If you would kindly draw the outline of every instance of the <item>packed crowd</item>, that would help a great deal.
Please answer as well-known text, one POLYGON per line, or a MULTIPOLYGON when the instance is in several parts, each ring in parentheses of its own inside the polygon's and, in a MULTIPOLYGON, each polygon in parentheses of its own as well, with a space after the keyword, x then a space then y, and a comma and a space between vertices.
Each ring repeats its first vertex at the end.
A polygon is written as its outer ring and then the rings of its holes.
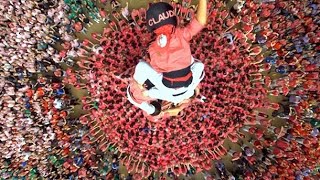
MULTIPOLYGON (((65 16, 65 11, 66 5, 61 1, 40 2, 30 1, 16 1, 5 1, 0 5, 1 15, 1 87, 1 164, 1 177, 5 178, 30 175, 32 177, 39 173, 44 176, 51 172, 47 169, 47 157, 53 150, 51 149, 57 135, 54 129, 51 125, 52 116, 59 114, 59 109, 62 109, 61 105, 53 105, 58 102, 68 101, 68 97, 64 93, 63 84, 61 84, 61 76, 49 75, 49 73, 59 74, 62 70, 60 67, 61 58, 58 50, 54 48, 54 43, 65 41, 70 41, 69 37, 73 37, 65 28, 70 22, 65 16), (61 106, 58 109, 53 109, 54 106, 61 106)), ((71 104, 65 103, 67 107, 71 104)))
MULTIPOLYGON (((320 84, 319 77, 320 56, 319 52, 319 5, 317 1, 239 1, 229 10, 226 5, 223 1, 208 1, 209 17, 207 27, 191 41, 191 48, 194 56, 205 64, 206 77, 201 84, 200 95, 176 117, 166 117, 156 123, 151 122, 141 111, 131 105, 126 98, 126 88, 135 66, 140 59, 148 59, 147 47, 155 37, 147 31, 145 25, 145 8, 129 11, 128 4, 122 5, 115 0, 110 1, 111 8, 110 12, 105 8, 107 1, 96 2, 90 0, 80 1, 76 0, 34 1, 13 0, 0 4, 0 54, 1 60, 0 109, 0 177, 5 179, 42 177, 54 179, 68 179, 104 177, 118 179, 140 179, 145 176, 155 180, 155 172, 161 172, 160 179, 166 176, 174 178, 182 174, 188 177, 201 172, 206 179, 221 178, 244 178, 248 179, 265 178, 299 179, 312 178, 319 173, 320 84), (101 21, 108 23, 101 34, 93 32, 90 38, 79 40, 74 34, 78 32, 86 34, 91 25, 101 21), (88 90, 88 95, 78 101, 70 92, 69 85, 88 90), (80 117, 72 117, 74 106, 82 103, 85 114, 80 117), (227 154, 236 168, 228 170, 220 159, 227 154), (241 148, 237 151, 222 145, 227 138, 241 148), (278 102, 270 101, 266 95, 282 97, 284 101, 278 102), (124 165, 130 174, 124 175, 119 172, 120 163, 124 165), (208 171, 215 167, 215 176, 208 171), (272 114, 257 108, 272 111, 272 114), (244 137, 251 137, 247 142, 244 137)), ((195 14, 196 7, 186 0, 179 3, 172 2, 181 25, 187 24, 195 14)))

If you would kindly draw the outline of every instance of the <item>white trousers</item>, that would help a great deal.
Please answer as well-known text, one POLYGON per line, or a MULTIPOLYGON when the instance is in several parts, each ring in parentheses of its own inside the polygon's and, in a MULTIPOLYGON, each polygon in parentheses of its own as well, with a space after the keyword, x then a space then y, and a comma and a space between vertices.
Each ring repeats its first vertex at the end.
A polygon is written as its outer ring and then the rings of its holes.
POLYGON ((169 88, 165 86, 162 82, 163 75, 162 74, 157 72, 152 68, 150 64, 144 61, 140 61, 136 67, 135 70, 133 77, 139 84, 143 84, 146 80, 150 80, 151 83, 155 85, 156 86, 147 91, 148 92, 148 96, 155 99, 159 99, 163 100, 177 104, 181 102, 186 99, 188 99, 194 95, 194 91, 204 77, 204 65, 203 63, 199 61, 195 61, 191 66, 191 70, 193 78, 192 82, 191 83, 188 87, 174 88, 169 88), (180 94, 182 95, 177 95, 180 94))

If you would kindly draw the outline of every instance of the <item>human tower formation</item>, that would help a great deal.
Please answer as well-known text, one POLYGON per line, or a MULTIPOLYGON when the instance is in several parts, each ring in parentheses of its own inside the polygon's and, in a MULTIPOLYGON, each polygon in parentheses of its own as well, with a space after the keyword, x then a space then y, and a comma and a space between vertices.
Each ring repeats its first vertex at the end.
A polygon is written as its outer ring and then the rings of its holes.
MULTIPOLYGON (((18 178, 26 178, 35 179, 39 177, 56 179, 101 177, 129 179, 155 178, 156 174, 162 178, 166 176, 174 178, 180 175, 190 176, 201 172, 205 178, 229 178, 233 177, 255 179, 261 178, 272 179, 315 179, 319 171, 319 135, 320 119, 319 96, 320 92, 319 71, 320 62, 319 47, 319 5, 317 1, 238 1, 229 8, 221 1, 208 1, 208 17, 206 27, 190 41, 192 55, 204 64, 205 77, 200 84, 200 92, 189 105, 174 117, 164 117, 157 122, 151 121, 143 111, 133 106, 127 99, 127 87, 138 61, 148 57, 148 47, 154 36, 146 28, 146 8, 128 10, 128 4, 121 4, 116 1, 106 2, 65 0, 47 1, 25 1, 14 0, 0 4, 1 15, 0 22, 1 27, 0 52, 1 57, 0 110, 0 160, 1 178, 7 179, 18 178), (79 90, 86 89, 88 94, 80 99, 75 98, 70 91, 70 85, 79 90), (91 28, 96 23, 106 23, 102 33, 92 32, 91 28), (227 169, 220 158, 227 156, 232 162, 234 169, 227 169), (84 114, 76 117, 73 113, 78 104, 82 104, 84 114), (129 174, 119 172, 120 163, 125 166, 129 174), (233 143, 233 148, 226 146, 225 141, 233 143), (78 38, 80 34, 87 34, 86 38, 78 38), (274 101, 274 96, 282 101, 274 101)), ((196 15, 197 6, 187 1, 170 3, 178 17, 179 25, 186 26, 196 15)))

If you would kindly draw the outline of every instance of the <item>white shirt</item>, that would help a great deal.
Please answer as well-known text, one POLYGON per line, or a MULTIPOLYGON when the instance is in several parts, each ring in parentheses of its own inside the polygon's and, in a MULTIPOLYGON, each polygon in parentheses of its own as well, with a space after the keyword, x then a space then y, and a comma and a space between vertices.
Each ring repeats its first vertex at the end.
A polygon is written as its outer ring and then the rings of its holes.
POLYGON ((63 101, 59 99, 55 99, 53 103, 54 107, 57 109, 61 109, 63 104, 63 101))

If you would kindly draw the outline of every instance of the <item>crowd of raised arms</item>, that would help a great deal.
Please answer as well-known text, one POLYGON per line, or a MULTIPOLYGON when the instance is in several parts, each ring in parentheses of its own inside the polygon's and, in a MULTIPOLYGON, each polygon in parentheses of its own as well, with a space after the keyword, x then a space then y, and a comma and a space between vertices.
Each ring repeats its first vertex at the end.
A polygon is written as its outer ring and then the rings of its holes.
MULTIPOLYGON (((319 129, 320 125, 320 83, 319 76, 320 56, 319 1, 313 0, 298 1, 270 0, 225 1, 207 0, 207 20, 202 30, 190 40, 190 49, 193 57, 203 63, 205 76, 200 83, 199 90, 191 103, 174 117, 164 117, 156 122, 150 120, 145 112, 131 104, 127 98, 127 89, 135 67, 141 59, 150 60, 148 52, 149 44, 156 39, 154 34, 147 31, 146 13, 152 2, 138 9, 128 8, 135 5, 133 0, 123 4, 116 0, 12 0, 0 2, 0 179, 163 179, 168 178, 177 179, 180 175, 189 180, 196 174, 208 179, 319 179, 320 167, 319 129), (86 90, 86 94, 80 98, 73 92, 86 90), (102 32, 94 29, 97 23, 104 26, 102 32), (225 162, 233 165, 230 169, 225 162)), ((178 24, 183 27, 190 23, 197 15, 198 4, 190 0, 168 2, 178 17, 178 24)))

